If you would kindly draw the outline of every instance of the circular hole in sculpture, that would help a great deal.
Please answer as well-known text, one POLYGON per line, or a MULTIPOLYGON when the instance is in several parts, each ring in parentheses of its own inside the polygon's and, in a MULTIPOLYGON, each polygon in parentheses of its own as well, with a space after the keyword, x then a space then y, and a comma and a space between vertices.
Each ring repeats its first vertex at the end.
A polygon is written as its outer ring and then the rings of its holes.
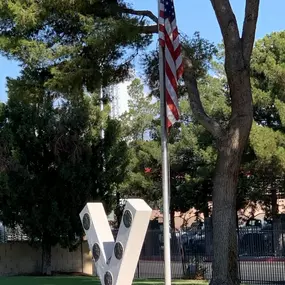
POLYGON ((105 273, 104 280, 104 284, 107 285, 112 285, 113 281, 113 277, 110 271, 108 271, 105 273))
POLYGON ((133 219, 132 214, 129 210, 125 210, 123 216, 123 222, 126 228, 129 228, 131 226, 132 222, 133 219))
POLYGON ((88 213, 85 213, 83 217, 83 226, 85 230, 89 230, 90 226, 90 218, 88 213))
POLYGON ((114 250, 115 257, 119 260, 122 258, 124 250, 123 246, 121 242, 117 242, 115 245, 114 250))
POLYGON ((100 257, 100 248, 98 244, 99 243, 95 243, 92 248, 92 251, 93 257, 96 263, 99 259, 100 257))

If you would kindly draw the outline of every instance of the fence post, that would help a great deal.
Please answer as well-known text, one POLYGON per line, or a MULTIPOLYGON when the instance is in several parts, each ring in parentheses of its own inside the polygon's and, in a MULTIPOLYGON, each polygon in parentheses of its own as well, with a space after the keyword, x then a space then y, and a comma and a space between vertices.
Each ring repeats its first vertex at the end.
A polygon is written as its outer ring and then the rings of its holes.
POLYGON ((82 273, 84 273, 84 265, 83 250, 83 242, 81 238, 81 259, 82 269, 82 273))
POLYGON ((212 221, 212 217, 205 218, 205 222, 204 220, 205 226, 205 250, 206 258, 211 259, 212 259, 213 251, 213 234, 212 221))
POLYGON ((140 279, 140 261, 139 259, 137 266, 137 278, 140 279))

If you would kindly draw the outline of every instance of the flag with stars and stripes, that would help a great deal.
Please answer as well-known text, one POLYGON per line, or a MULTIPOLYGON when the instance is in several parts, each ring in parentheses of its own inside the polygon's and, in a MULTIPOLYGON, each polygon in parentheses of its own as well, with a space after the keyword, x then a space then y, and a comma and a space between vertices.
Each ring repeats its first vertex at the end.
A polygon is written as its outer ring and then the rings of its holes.
POLYGON ((171 126, 177 121, 179 120, 179 116, 178 95, 177 97, 178 89, 178 79, 182 76, 183 72, 182 56, 181 51, 181 45, 179 39, 179 35, 177 26, 176 21, 174 5, 173 0, 159 0, 159 41, 164 50, 164 62, 165 84, 164 88, 165 92, 166 118, 166 125, 168 129, 171 126))

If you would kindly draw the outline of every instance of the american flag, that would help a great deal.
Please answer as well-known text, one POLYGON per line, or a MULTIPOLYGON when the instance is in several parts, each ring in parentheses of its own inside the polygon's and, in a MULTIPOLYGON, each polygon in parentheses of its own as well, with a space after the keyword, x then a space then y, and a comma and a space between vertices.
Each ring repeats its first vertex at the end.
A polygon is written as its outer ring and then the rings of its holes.
POLYGON ((181 51, 181 45, 179 39, 179 35, 177 26, 176 21, 174 5, 173 0, 160 0, 159 23, 159 38, 160 44, 164 49, 165 87, 166 113, 166 124, 168 129, 172 125, 179 120, 178 94, 178 79, 182 76, 183 72, 182 56, 181 51))

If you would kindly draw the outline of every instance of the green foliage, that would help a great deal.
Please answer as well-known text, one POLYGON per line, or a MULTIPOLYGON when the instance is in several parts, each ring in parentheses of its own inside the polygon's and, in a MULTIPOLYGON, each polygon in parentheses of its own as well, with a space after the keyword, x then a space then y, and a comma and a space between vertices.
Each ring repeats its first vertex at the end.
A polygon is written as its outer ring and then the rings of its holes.
MULTIPOLYGON (((284 144, 285 139, 284 134, 284 116, 285 112, 284 82, 283 77, 284 73, 285 47, 285 32, 273 33, 256 42, 253 52, 251 64, 251 75, 253 98, 254 121, 250 135, 249 142, 248 151, 244 156, 244 170, 251 174, 247 177, 243 177, 239 184, 244 185, 238 189, 243 200, 259 201, 264 204, 265 209, 272 209, 274 205, 271 205, 269 193, 276 190, 279 194, 284 192, 285 149, 284 144)), ((273 213, 268 212, 269 216, 273 213)))
MULTIPOLYGON (((271 186, 280 189, 283 182, 284 156, 284 103, 282 81, 283 68, 282 59, 283 41, 284 33, 272 34, 265 39, 257 42, 254 51, 252 61, 252 75, 254 107, 254 118, 257 125, 253 126, 250 136, 250 142, 243 157, 239 179, 237 209, 242 208, 249 201, 263 201, 267 207, 268 202, 267 193, 271 186)), ((187 101, 185 97, 186 93, 181 81, 180 94, 181 122, 172 128, 169 138, 169 146, 171 162, 171 198, 172 207, 177 209, 190 206, 194 206, 205 211, 205 201, 210 200, 216 153, 211 136, 200 127, 193 117, 187 101), (178 173, 184 175, 184 179, 175 179, 178 173), (182 199, 185 203, 181 204, 182 199)), ((201 67, 198 82, 202 103, 207 113, 226 128, 231 115, 229 91, 221 61, 223 57, 223 46, 217 54, 212 46, 207 46, 204 42, 199 45, 199 36, 191 42, 202 55, 204 50, 207 54, 200 57, 202 61, 196 60, 197 64, 201 67), (214 62, 210 60, 213 54, 217 55, 214 62), (210 67, 211 73, 206 74, 210 67)), ((157 67, 158 57, 157 50, 145 62, 148 81, 151 87, 152 95, 158 96, 158 71, 157 67)), ((159 122, 154 120, 153 123, 152 138, 159 142, 160 138, 159 122)), ((160 170, 160 162, 156 161, 152 168, 160 170)), ((152 180, 159 179, 159 175, 155 175, 152 180)), ((158 173, 155 169, 152 176, 158 173)))
MULTIPOLYGON (((196 73, 195 76, 199 79, 204 78, 207 74, 209 68, 212 57, 216 54, 217 50, 215 46, 208 41, 200 37, 200 33, 196 32, 191 39, 187 37, 182 38, 183 51, 187 57, 191 59, 196 73)), ((143 64, 146 76, 146 81, 151 90, 151 93, 154 97, 159 98, 159 60, 159 54, 158 50, 154 50, 146 55, 143 60, 143 64)), ((185 87, 182 80, 180 81, 178 93, 181 96, 185 95, 186 91, 185 87)))
POLYGON ((254 150, 260 164, 271 165, 275 170, 279 169, 275 174, 284 176, 284 152, 285 154, 284 143, 285 135, 284 130, 285 102, 284 90, 285 60, 285 32, 279 32, 273 33, 256 42, 252 59, 252 75, 254 103, 254 116, 255 122, 260 126, 254 126, 250 139, 251 144, 254 150))
POLYGON ((261 162, 265 164, 272 163, 276 163, 280 158, 280 162, 283 160, 281 155, 283 151, 284 147, 284 140, 281 132, 275 131, 269 127, 259 126, 254 124, 251 132, 250 139, 251 144, 254 149, 257 159, 263 161, 261 162))
POLYGON ((121 1, 114 0, 92 1, 73 1, 67 0, 38 2, 34 0, 30 1, 24 1, 0 0, 1 9, 0 16, 0 52, 19 61, 24 66, 31 66, 43 69, 48 73, 49 77, 45 83, 46 87, 63 92, 80 89, 84 87, 93 92, 101 83, 105 86, 111 83, 119 82, 127 76, 132 63, 133 54, 149 43, 150 37, 146 35, 142 35, 138 32, 139 26, 145 24, 136 17, 131 17, 121 11, 127 5, 121 1))
MULTIPOLYGON (((172 211, 188 211, 192 206, 206 213, 208 212, 208 207, 207 203, 212 190, 211 179, 213 172, 216 153, 212 145, 212 141, 208 134, 202 127, 192 120, 189 104, 185 98, 181 98, 180 102, 181 110, 181 122, 176 124, 171 130, 169 136, 169 140, 171 196, 170 205, 172 211)), ((127 136, 133 138, 129 144, 130 156, 130 164, 128 168, 128 177, 120 188, 121 197, 142 197, 155 207, 161 207, 162 203, 161 172, 160 120, 156 118, 159 113, 157 103, 150 104, 151 98, 145 97, 143 93, 143 87, 137 79, 132 82, 129 88, 129 94, 131 98, 129 102, 129 112, 123 115, 123 125, 128 127, 129 132, 127 136), (151 135, 147 138, 142 136, 146 128, 151 135)), ((204 89, 209 99, 209 105, 211 100, 209 96, 215 97, 220 91, 221 86, 213 84, 212 90, 206 76, 205 81, 201 81, 201 84, 205 84, 204 89), (210 96, 208 93, 208 88, 212 92, 210 96)), ((208 107, 214 112, 224 105, 222 104, 214 108, 208 107)))
POLYGON ((132 140, 144 140, 145 136, 150 136, 150 131, 152 123, 154 119, 159 113, 158 104, 156 103, 152 103, 152 99, 150 96, 146 96, 144 92, 144 86, 139 79, 134 79, 128 87, 128 94, 130 98, 128 101, 128 112, 125 112, 121 117, 123 125, 125 129, 125 136, 132 140))
POLYGON ((210 63, 213 57, 218 51, 215 45, 204 39, 200 37, 200 36, 199 32, 195 32, 192 38, 184 37, 182 41, 183 49, 183 51, 187 57, 191 59, 194 68, 193 69, 195 72, 195 77, 198 78, 202 78, 209 73, 208 72, 208 71, 210 67, 210 63))
POLYGON ((231 111, 228 91, 225 85, 222 77, 216 77, 214 72, 214 76, 207 75, 206 77, 199 81, 199 88, 200 92, 201 100, 203 104, 205 111, 218 122, 222 125, 226 126, 230 118, 231 111))
POLYGON ((121 197, 124 198, 133 197, 142 198, 149 203, 152 207, 156 207, 160 205, 161 195, 160 165, 161 161, 161 150, 158 142, 154 141, 140 141, 134 141, 129 144, 130 159, 130 163, 128 167, 128 173, 127 177, 123 183, 120 188, 121 197))
MULTIPOLYGON (((253 94, 254 122, 250 135, 250 139, 249 144, 243 156, 239 178, 238 191, 237 209, 241 208, 250 201, 255 202, 261 202, 267 208, 270 203, 268 195, 273 188, 283 193, 284 169, 284 125, 283 127, 284 115, 283 77, 284 71, 284 32, 274 33, 256 42, 252 58, 252 78, 251 76, 253 94)), ((214 118, 221 124, 226 126, 230 117, 230 99, 223 66, 221 62, 224 56, 224 50, 222 44, 215 59, 211 64, 212 70, 214 77, 208 75, 199 81, 199 87, 204 108, 209 115, 214 118)))
POLYGON ((119 82, 128 77, 134 54, 149 43, 151 37, 138 33, 139 26, 144 24, 144 20, 122 13, 127 4, 120 0, 71 1, 67 0, 41 2, 37 1, 8 0, 0 2, 0 53, 19 62, 22 68, 21 77, 8 80, 9 99, 7 104, 0 107, 0 148, 1 218, 6 225, 20 224, 25 232, 34 240, 39 240, 50 245, 58 243, 70 247, 82 233, 78 213, 87 201, 102 201, 108 213, 114 204, 114 193, 119 185, 123 182, 128 161, 127 145, 122 139, 120 122, 108 118, 108 106, 100 113, 98 93, 100 87, 119 82), (106 130, 104 139, 100 139, 100 131, 102 127, 106 130))
MULTIPOLYGON (((104 118, 100 111, 99 100, 95 94, 91 96, 83 94, 65 99, 58 100, 54 94, 45 88, 45 78, 33 70, 25 69, 21 76, 15 80, 9 79, 8 84, 8 98, 5 123, 2 129, 11 134, 11 142, 9 152, 5 153, 7 160, 14 162, 4 166, 1 172, 1 220, 7 225, 19 224, 32 240, 39 240, 52 245, 59 243, 70 248, 79 240, 83 232, 79 217, 79 213, 87 201, 100 201, 104 203, 106 211, 110 212, 115 202, 114 192, 118 184, 122 183, 128 161, 126 144, 121 138, 120 122, 106 118, 104 123, 104 118), (100 130, 103 122, 105 126, 105 139, 100 139, 100 130)), ((4 131, 0 134, 2 140, 4 131)))
POLYGON ((181 129, 180 138, 170 146, 171 181, 171 206, 174 210, 184 212, 193 207, 207 215, 208 213, 208 203, 212 189, 211 177, 212 178, 216 153, 209 140, 209 136, 201 126, 195 123, 184 125, 182 122, 181 129))
POLYGON ((137 77, 128 87, 128 94, 130 98, 128 101, 128 111, 121 116, 121 120, 124 131, 124 136, 129 142, 129 152, 130 162, 128 166, 127 177, 120 187, 121 198, 134 197, 140 197, 145 199, 151 206, 157 206, 161 197, 160 190, 159 181, 153 177, 151 172, 155 169, 157 170, 161 159, 161 152, 160 147, 157 141, 149 140, 152 137, 154 117, 158 115, 158 107, 157 103, 152 103, 151 97, 144 94, 144 87, 140 80, 137 77))
POLYGON ((281 118, 283 119, 282 109, 284 109, 285 96, 284 95, 284 80, 285 70, 284 66, 285 54, 285 32, 279 32, 277 33, 273 33, 256 42, 252 59, 252 77, 253 87, 254 111, 254 118, 257 123, 267 126, 273 129, 277 129, 284 128, 281 122, 281 118))

